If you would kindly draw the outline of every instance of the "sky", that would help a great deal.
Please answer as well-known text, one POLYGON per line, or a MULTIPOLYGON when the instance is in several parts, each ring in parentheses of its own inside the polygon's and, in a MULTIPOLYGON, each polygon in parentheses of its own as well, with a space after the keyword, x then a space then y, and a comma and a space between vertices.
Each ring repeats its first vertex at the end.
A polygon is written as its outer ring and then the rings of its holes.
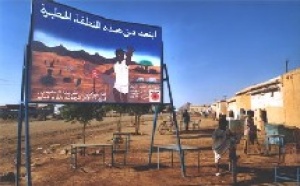
MULTIPOLYGON (((174 104, 177 108, 187 102, 197 105, 208 104, 220 99, 233 97, 236 92, 242 89, 278 76, 286 72, 286 61, 288 60, 288 69, 300 68, 300 1, 279 0, 273 1, 256 1, 185 0, 65 0, 56 0, 56 2, 70 6, 83 11, 110 19, 158 26, 162 28, 163 52, 163 61, 166 65, 174 104)), ((28 42, 29 36, 31 4, 31 0, 0 0, 0 43, 1 47, 0 54, 0 105, 20 103, 23 57, 24 59, 24 48, 28 42)), ((165 96, 164 103, 170 103, 167 86, 164 87, 165 96)))

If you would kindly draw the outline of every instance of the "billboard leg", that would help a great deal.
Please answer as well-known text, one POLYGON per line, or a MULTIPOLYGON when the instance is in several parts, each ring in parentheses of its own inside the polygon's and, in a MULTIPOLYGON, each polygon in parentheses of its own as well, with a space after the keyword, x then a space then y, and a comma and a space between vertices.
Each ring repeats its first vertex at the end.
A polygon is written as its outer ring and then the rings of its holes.
POLYGON ((17 147, 16 160, 15 164, 16 164, 15 185, 18 186, 19 186, 20 171, 21 159, 21 147, 22 143, 21 139, 22 131, 22 127, 24 116, 23 118, 24 108, 24 92, 25 74, 25 70, 27 55, 27 51, 25 46, 24 55, 24 60, 22 72, 21 89, 21 96, 20 94, 21 99, 18 113, 18 117, 17 134, 17 147))
POLYGON ((181 144, 179 136, 179 132, 178 127, 176 114, 173 103, 173 99, 172 95, 171 88, 169 80, 169 77, 167 69, 166 64, 163 64, 163 71, 165 72, 166 78, 163 79, 168 82, 167 83, 168 91, 169 95, 171 108, 173 116, 173 121, 175 125, 176 131, 176 135, 177 143, 179 151, 181 167, 182 176, 185 177, 185 173, 186 173, 185 169, 184 156, 183 151, 181 147, 181 144))
MULTIPOLYGON (((26 176, 27 186, 31 186, 32 185, 31 174, 31 153, 30 140, 29 125, 28 106, 28 102, 29 98, 28 97, 29 93, 28 86, 29 82, 28 77, 28 68, 27 69, 26 67, 28 67, 28 60, 30 56, 28 55, 27 54, 25 69, 25 82, 24 86, 25 96, 25 104, 24 102, 25 108, 25 117, 24 115, 25 123, 25 160, 26 172, 26 176)), ((29 50, 29 46, 27 46, 26 54, 27 53, 31 50, 29 50)))
POLYGON ((148 164, 150 165, 151 164, 151 160, 152 156, 153 148, 154 137, 156 129, 157 122, 158 112, 158 106, 155 106, 155 112, 153 124, 151 139, 151 142, 149 152, 148 164))

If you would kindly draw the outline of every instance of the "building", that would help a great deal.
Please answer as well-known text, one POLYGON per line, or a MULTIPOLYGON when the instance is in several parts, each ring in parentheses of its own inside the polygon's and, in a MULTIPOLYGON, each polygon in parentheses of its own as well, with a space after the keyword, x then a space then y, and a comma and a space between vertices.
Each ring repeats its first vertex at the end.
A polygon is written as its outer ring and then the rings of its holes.
POLYGON ((216 118, 219 119, 219 116, 222 115, 227 115, 227 104, 226 100, 219 100, 221 101, 217 101, 216 104, 215 108, 216 118))
MULTIPOLYGON (((287 126, 295 126, 300 127, 300 68, 298 68, 282 75, 271 79, 267 81, 254 85, 248 87, 236 93, 235 97, 236 105, 236 110, 254 111, 254 120, 256 124, 260 124, 262 120, 272 124, 283 124, 287 126)), ((233 101, 227 101, 229 107, 235 107, 230 103, 233 101)))
POLYGON ((193 113, 208 113, 208 112, 210 108, 210 106, 208 105, 190 105, 188 112, 193 113))
MULTIPOLYGON (((46 120, 46 116, 49 115, 53 114, 53 105, 41 104, 30 103, 28 106, 28 113, 29 117, 37 118, 38 117, 43 118, 41 119, 46 120)), ((5 120, 10 119, 16 119, 19 117, 19 113, 20 105, 18 104, 6 104, 8 105, 0 106, 0 118, 5 120)), ((23 111, 25 114, 25 107, 23 104, 23 111)))
POLYGON ((285 118, 283 118, 285 125, 291 126, 295 126, 300 127, 300 68, 298 68, 282 75, 281 77, 282 91, 283 103, 284 107, 283 112, 284 112, 283 117, 285 118))
POLYGON ((236 97, 232 97, 232 98, 227 99, 227 116, 232 118, 235 119, 239 119, 240 117, 240 111, 237 106, 236 97))

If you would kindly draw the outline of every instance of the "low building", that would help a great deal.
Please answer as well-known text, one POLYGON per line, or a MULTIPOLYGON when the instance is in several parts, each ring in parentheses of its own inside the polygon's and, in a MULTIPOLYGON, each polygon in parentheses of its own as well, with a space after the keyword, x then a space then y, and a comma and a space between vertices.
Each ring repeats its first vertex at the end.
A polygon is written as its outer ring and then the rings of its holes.
POLYGON ((295 126, 300 127, 300 68, 298 68, 282 75, 271 79, 267 81, 254 85, 248 87, 236 93, 235 97, 236 105, 236 110, 254 111, 254 120, 256 124, 260 124, 263 121, 274 124, 283 124, 287 126, 295 126))
POLYGON ((227 116, 232 118, 233 119, 239 119, 240 117, 240 111, 237 106, 236 97, 232 97, 232 98, 227 99, 227 116))
POLYGON ((227 104, 226 100, 221 100, 217 102, 216 103, 216 109, 215 107, 216 111, 215 109, 216 114, 216 118, 219 119, 219 116, 222 115, 227 115, 227 104))
POLYGON ((282 91, 283 102, 284 108, 283 110, 284 114, 283 113, 284 124, 290 126, 295 126, 300 127, 300 68, 298 68, 282 75, 281 77, 282 91))
POLYGON ((188 112, 193 113, 208 113, 208 112, 210 108, 210 106, 208 105, 190 105, 188 112))

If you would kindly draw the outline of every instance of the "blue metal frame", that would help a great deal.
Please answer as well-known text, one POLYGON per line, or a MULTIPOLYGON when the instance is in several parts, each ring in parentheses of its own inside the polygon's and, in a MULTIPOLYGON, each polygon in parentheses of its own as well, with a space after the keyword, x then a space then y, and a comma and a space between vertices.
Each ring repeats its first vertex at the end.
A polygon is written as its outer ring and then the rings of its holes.
MULTIPOLYGON (((24 117, 25 123, 25 156, 26 176, 27 186, 31 186, 32 185, 31 172, 31 152, 30 139, 30 135, 29 130, 30 132, 29 125, 28 107, 29 101, 28 94, 29 90, 28 83, 29 78, 28 69, 26 68, 25 71, 25 83, 23 89, 24 87, 25 95, 25 103, 24 101, 25 109, 25 113, 24 117)), ((27 58, 25 67, 27 67, 28 67, 28 61, 29 63, 31 56, 27 54, 30 50, 28 45, 26 49, 27 58)))
MULTIPOLYGON (((181 142, 180 142, 178 126, 176 115, 173 104, 173 100, 169 78, 167 69, 166 64, 163 64, 163 73, 165 72, 166 77, 162 80, 165 81, 167 81, 168 90, 169 94, 171 109, 172 109, 173 121, 175 125, 176 131, 177 144, 178 146, 180 158, 181 168, 181 172, 183 177, 185 177, 186 173, 186 170, 184 160, 184 153, 181 147, 181 142)), ((156 106, 155 111, 154 119, 153 123, 153 127, 152 131, 150 147, 149 153, 149 157, 148 161, 149 165, 151 164, 151 160, 153 148, 153 144, 154 138, 157 122, 158 110, 158 106, 156 106)))
POLYGON ((21 139, 22 131, 22 127, 24 116, 23 118, 24 108, 24 90, 25 76, 26 64, 27 54, 26 45, 24 52, 24 61, 22 71, 21 89, 21 93, 20 97, 21 97, 19 109, 18 113, 18 117, 17 134, 17 147, 16 162, 16 168, 15 181, 15 185, 18 186, 19 184, 20 173, 21 157, 21 149, 22 143, 21 139))
POLYGON ((156 129, 157 122, 158 112, 158 106, 155 106, 155 113, 153 123, 153 127, 151 137, 151 141, 150 145, 149 154, 148 161, 149 165, 151 164, 151 160, 153 149, 153 145, 154 137, 156 129))

